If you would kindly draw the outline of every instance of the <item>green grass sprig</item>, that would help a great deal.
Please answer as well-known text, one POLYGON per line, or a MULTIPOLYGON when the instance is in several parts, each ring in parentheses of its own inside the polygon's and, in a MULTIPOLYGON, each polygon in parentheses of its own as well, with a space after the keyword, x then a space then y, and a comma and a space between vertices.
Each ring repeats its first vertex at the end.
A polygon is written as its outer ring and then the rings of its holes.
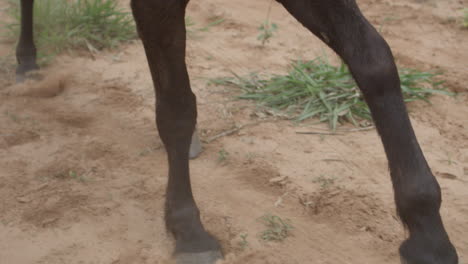
MULTIPOLYGON (((118 5, 117 1, 111 0, 42 0, 35 1, 34 10, 34 29, 36 45, 42 58, 56 55, 64 51, 69 51, 73 49, 95 49, 99 50, 107 48, 113 48, 123 42, 128 41, 137 37, 136 30, 131 13, 122 10, 118 5)), ((8 31, 7 38, 16 41, 18 37, 20 29, 20 7, 18 1, 10 0, 10 7, 6 11, 13 19, 12 23, 6 24, 8 31)))
MULTIPOLYGON (((278 75, 266 76, 253 73, 244 77, 236 75, 233 77, 216 79, 211 82, 218 85, 232 85, 240 88, 244 92, 238 98, 258 101, 263 106, 285 113, 293 119, 300 121, 315 117, 324 122, 328 122, 330 129, 335 130, 339 124, 348 121, 359 127, 359 120, 371 120, 371 113, 362 95, 345 64, 335 67, 320 57, 310 61, 297 61, 292 64, 290 72, 285 75, 278 75)), ((441 87, 442 82, 433 80, 438 75, 436 74, 409 69, 402 69, 399 73, 405 101, 423 100, 429 103, 428 96, 434 94, 441 94, 452 95, 441 87)))

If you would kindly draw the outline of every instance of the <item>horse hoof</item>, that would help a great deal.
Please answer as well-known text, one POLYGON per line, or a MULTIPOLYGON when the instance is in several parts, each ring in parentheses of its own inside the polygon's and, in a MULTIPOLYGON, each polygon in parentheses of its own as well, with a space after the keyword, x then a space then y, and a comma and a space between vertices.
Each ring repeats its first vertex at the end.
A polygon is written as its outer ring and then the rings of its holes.
POLYGON ((32 58, 28 57, 30 58, 26 58, 18 59, 24 62, 23 63, 19 63, 16 70, 16 83, 21 83, 27 80, 32 79, 38 79, 39 77, 38 72, 39 68, 35 61, 35 58, 32 58))
POLYGON ((426 244, 426 245, 416 243, 414 242, 418 240, 407 240, 400 246, 400 263, 403 264, 459 264, 458 257, 455 249, 449 241, 445 246, 433 247, 432 248, 426 244))
POLYGON ((25 73, 16 73, 16 83, 19 84, 24 82, 28 80, 33 80, 37 81, 42 79, 42 77, 40 73, 36 70, 32 70, 34 71, 29 71, 25 73))
POLYGON ((214 264, 219 260, 223 259, 222 253, 219 251, 205 251, 207 252, 191 253, 180 253, 176 254, 176 264, 214 264))
POLYGON ((189 157, 190 159, 194 159, 198 157, 202 151, 203 150, 202 147, 200 140, 198 136, 197 130, 196 129, 192 136, 192 139, 189 153, 189 157))

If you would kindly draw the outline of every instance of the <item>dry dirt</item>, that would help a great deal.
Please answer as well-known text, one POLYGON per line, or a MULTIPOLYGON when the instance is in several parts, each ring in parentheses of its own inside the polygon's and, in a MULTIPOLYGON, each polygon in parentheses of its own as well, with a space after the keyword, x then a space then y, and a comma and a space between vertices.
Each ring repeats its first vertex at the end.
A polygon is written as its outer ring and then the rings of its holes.
MULTIPOLYGON (((279 27, 279 31, 264 48, 256 38, 259 24, 265 20, 269 0, 197 0, 190 4, 188 14, 199 28, 220 16, 225 22, 205 32, 193 32, 188 41, 188 61, 193 87, 199 101, 199 127, 204 141, 236 126, 253 123, 237 132, 204 145, 204 153, 191 163, 193 187, 206 227, 220 239, 227 255, 226 263, 302 263, 331 264, 398 263, 397 248, 405 234, 395 214, 391 185, 384 152, 375 130, 337 135, 298 135, 297 131, 318 131, 326 126, 307 124, 298 125, 288 121, 274 121, 249 102, 233 100, 236 89, 207 85, 207 78, 226 76, 232 71, 241 74, 254 71, 284 72, 292 59, 311 59, 324 53, 335 58, 328 49, 304 29, 277 4, 273 5, 271 18, 279 27), (259 235, 266 227, 257 219, 268 213, 289 219, 294 227, 291 235, 282 242, 261 242, 259 235), (247 235, 247 245, 242 244, 241 236, 247 235)), ((43 82, 14 86, 5 62, 0 82, 0 263, 5 264, 95 264, 167 263, 174 243, 163 226, 163 203, 167 170, 166 157, 154 124, 154 94, 143 50, 139 41, 116 50, 78 57, 61 56, 45 73, 46 77, 43 82)), ((446 227, 465 264, 468 260, 468 75, 468 31, 461 29, 453 18, 461 15, 460 9, 468 6, 468 0, 359 0, 362 10, 390 43, 399 65, 423 70, 442 69, 449 88, 460 93, 457 97, 432 96, 433 105, 422 103, 410 103, 410 115, 423 150, 443 190, 443 215, 446 227)), ((13 55, 13 43, 1 43, 0 59, 13 55)))

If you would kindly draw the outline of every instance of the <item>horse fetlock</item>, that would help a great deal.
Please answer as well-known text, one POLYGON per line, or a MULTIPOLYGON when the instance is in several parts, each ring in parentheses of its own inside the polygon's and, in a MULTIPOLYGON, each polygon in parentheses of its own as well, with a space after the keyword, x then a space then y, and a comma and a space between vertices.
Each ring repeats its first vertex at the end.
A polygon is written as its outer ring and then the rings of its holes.
POLYGON ((199 211, 195 206, 191 207, 187 207, 175 210, 168 210, 166 213, 166 225, 176 239, 176 252, 193 253, 212 251, 220 251, 220 246, 217 240, 210 234, 206 231, 201 222, 199 211))
POLYGON ((427 233, 416 233, 411 235, 410 238, 403 242, 399 250, 402 264, 458 264, 458 258, 456 250, 444 232, 444 234, 428 237, 427 233))
POLYGON ((422 222, 431 222, 435 224, 441 223, 439 211, 441 204, 441 192, 440 187, 435 177, 430 174, 423 174, 423 176, 415 177, 410 181, 411 178, 407 176, 399 176, 398 178, 407 180, 406 181, 395 185, 395 200, 398 212, 404 223, 411 229, 412 225, 421 226, 422 222))
POLYGON ((16 71, 16 76, 21 75, 25 76, 28 73, 32 71, 38 70, 39 68, 36 62, 35 56, 28 56, 24 57, 19 57, 18 60, 18 65, 16 71))

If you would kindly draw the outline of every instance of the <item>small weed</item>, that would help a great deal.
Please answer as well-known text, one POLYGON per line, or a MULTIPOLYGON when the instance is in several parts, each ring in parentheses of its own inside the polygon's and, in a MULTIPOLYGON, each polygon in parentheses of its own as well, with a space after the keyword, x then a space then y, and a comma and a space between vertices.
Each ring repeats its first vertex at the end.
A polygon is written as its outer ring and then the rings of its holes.
POLYGON ((233 78, 231 77, 216 77, 214 78, 209 78, 207 81, 208 85, 217 85, 222 86, 232 84, 236 85, 233 82, 233 78))
POLYGON ((247 240, 248 235, 247 233, 243 233, 241 234, 240 235, 241 241, 238 242, 238 244, 241 249, 241 250, 245 250, 249 245, 248 241, 247 240))
POLYGON ((252 152, 248 152, 246 155, 246 160, 248 161, 252 161, 256 158, 257 158, 258 155, 256 153, 252 152))
POLYGON ((144 157, 142 156, 146 156, 152 152, 152 149, 149 147, 147 147, 141 151, 140 152, 138 155, 144 157))
POLYGON ((13 57, 14 56, 8 55, 6 56, 0 57, 0 76, 8 76, 13 75, 13 74, 15 70, 15 61, 13 57))
POLYGON ((78 179, 78 175, 75 171, 71 170, 69 172, 69 177, 74 179, 78 179))
POLYGON ((209 31, 212 27, 216 26, 224 22, 226 20, 223 18, 218 18, 213 21, 209 23, 205 26, 199 29, 201 31, 205 32, 209 31))
MULTIPOLYGON (((328 122, 331 129, 335 130, 339 123, 347 121, 359 126, 362 120, 371 120, 370 111, 362 95, 345 64, 342 63, 339 67, 333 66, 326 60, 320 57, 310 61, 297 61, 292 64, 292 70, 286 75, 263 76, 253 73, 245 77, 235 75, 230 78, 218 78, 210 81, 211 84, 224 85, 230 85, 240 88, 244 93, 238 97, 242 99, 254 100, 274 111, 282 111, 284 115, 297 121, 302 121, 316 116, 323 122, 328 122)), ((418 100, 423 100, 429 103, 428 97, 433 94, 454 95, 441 87, 442 82, 435 80, 436 74, 409 69, 402 69, 399 73, 404 98, 406 102, 418 100)))
MULTIPOLYGON (((118 6, 117 1, 111 0, 78 0, 74 1, 56 0, 43 0, 35 2, 34 9, 34 25, 35 37, 40 59, 49 58, 64 51, 69 51, 73 49, 79 49, 98 50, 106 48, 114 48, 119 44, 130 40, 136 38, 136 32, 133 20, 129 12, 122 11, 118 6)), ((14 22, 6 25, 8 31, 7 38, 17 41, 20 29, 20 9, 18 1, 9 0, 10 8, 6 11, 10 16, 14 18, 14 22)))
POLYGON ((69 177, 73 179, 81 182, 85 182, 87 180, 85 179, 83 174, 79 174, 75 171, 71 170, 69 172, 69 177))
POLYGON ((261 217, 260 220, 266 225, 267 229, 261 232, 260 236, 262 240, 269 241, 282 241, 289 236, 291 231, 293 228, 289 220, 284 220, 278 216, 269 214, 268 214, 261 217))
POLYGON ((16 123, 19 123, 21 119, 19 115, 16 114, 9 111, 5 111, 4 114, 11 120, 16 123))
POLYGON ((260 40, 263 46, 270 41, 270 40, 274 35, 278 28, 277 24, 273 23, 268 22, 270 21, 266 21, 260 25, 258 29, 259 30, 259 34, 257 38, 259 40, 260 40))
POLYGON ((451 16, 446 18, 445 18, 440 22, 443 24, 457 24, 458 22, 456 17, 451 16))
POLYGON ((142 151, 140 151, 138 155, 142 157, 145 156, 149 155, 151 153, 156 149, 151 147, 147 146, 149 147, 145 147, 142 151))
POLYGON ((447 165, 452 166, 450 165, 455 165, 458 163, 452 159, 451 155, 447 153, 447 159, 439 160, 447 163, 447 165))
POLYGON ((377 30, 379 33, 383 33, 384 26, 389 22, 397 20, 399 18, 394 17, 390 17, 388 16, 384 18, 382 22, 378 27, 377 30))
POLYGON ((164 146, 160 145, 156 145, 158 146, 148 146, 146 147, 138 153, 138 156, 143 157, 148 155, 162 148, 164 146))
POLYGON ((221 149, 218 153, 218 162, 224 162, 228 159, 229 155, 229 154, 225 149, 221 149))
POLYGON ((464 29, 468 29, 468 8, 465 8, 463 11, 464 15, 463 13, 463 19, 462 26, 464 29))
POLYGON ((319 134, 319 139, 321 143, 325 141, 326 137, 325 135, 321 134, 320 136, 319 134))
POLYGON ((193 36, 197 34, 199 32, 205 32, 209 31, 212 27, 216 26, 224 22, 226 20, 223 18, 216 18, 215 20, 200 28, 195 28, 196 24, 191 17, 187 16, 185 18, 185 25, 187 33, 189 36, 193 36))
POLYGON ((76 180, 81 182, 85 182, 86 179, 85 179, 83 175, 72 169, 68 169, 70 170, 63 171, 58 173, 54 175, 55 178, 62 179, 62 180, 71 179, 76 180))
POLYGON ((335 177, 326 177, 325 175, 321 175, 312 181, 315 183, 319 183, 321 189, 325 189, 329 187, 335 183, 336 179, 335 177))
POLYGON ((185 19, 185 26, 186 28, 190 28, 195 25, 195 23, 190 16, 186 16, 185 19))
POLYGON ((275 23, 270 22, 270 17, 273 0, 272 2, 271 0, 268 9, 266 18, 264 22, 258 27, 259 33, 257 37, 258 40, 260 40, 263 46, 271 39, 276 31, 277 31, 278 27, 275 23))

